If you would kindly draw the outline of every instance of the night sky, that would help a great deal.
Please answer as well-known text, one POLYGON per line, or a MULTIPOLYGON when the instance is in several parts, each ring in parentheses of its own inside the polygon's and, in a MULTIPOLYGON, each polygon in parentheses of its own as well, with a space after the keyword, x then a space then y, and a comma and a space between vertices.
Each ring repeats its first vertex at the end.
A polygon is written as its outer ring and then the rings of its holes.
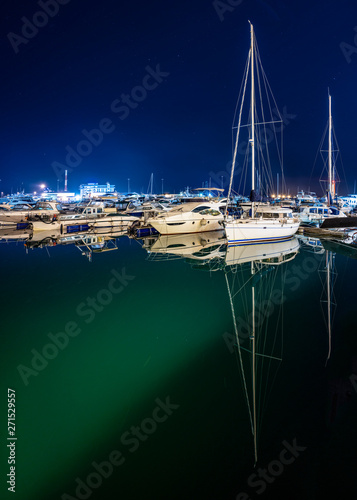
POLYGON ((212 186, 224 185, 232 154, 232 121, 249 46, 249 19, 253 23, 264 67, 280 110, 285 118, 284 143, 284 165, 287 184, 291 191, 310 188, 323 195, 318 181, 323 167, 322 159, 313 164, 328 117, 327 88, 332 93, 333 117, 344 169, 338 171, 342 182, 339 190, 343 195, 353 191, 355 181, 357 118, 357 7, 355 2, 343 0, 305 1, 258 0, 190 1, 141 1, 119 2, 115 0, 56 0, 33 1, 5 0, 2 4, 1 29, 1 175, 0 191, 37 190, 42 182, 56 191, 57 178, 62 191, 67 152, 80 148, 81 156, 70 156, 68 190, 78 190, 79 184, 87 182, 114 183, 119 191, 127 191, 130 177, 130 191, 146 192, 152 172, 154 176, 154 191, 178 191, 186 186, 197 187, 210 180, 212 186), (93 144, 89 147, 85 135, 98 128, 91 136, 93 144))

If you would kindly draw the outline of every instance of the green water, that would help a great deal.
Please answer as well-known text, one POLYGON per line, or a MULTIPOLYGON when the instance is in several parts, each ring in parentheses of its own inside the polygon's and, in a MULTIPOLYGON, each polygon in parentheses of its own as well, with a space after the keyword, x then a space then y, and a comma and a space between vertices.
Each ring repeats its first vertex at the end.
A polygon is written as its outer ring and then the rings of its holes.
POLYGON ((101 499, 211 499, 233 499, 246 492, 241 498, 325 498, 326 492, 354 492, 356 455, 356 393, 350 376, 357 372, 355 306, 356 261, 333 253, 314 254, 302 247, 291 261, 281 265, 260 266, 253 279, 250 264, 226 268, 217 261, 203 266, 183 258, 161 259, 147 253, 137 241, 120 238, 115 251, 93 255, 91 262, 72 245, 25 250, 23 243, 1 244, 1 422, 1 498, 12 498, 6 487, 8 464, 6 410, 8 388, 16 390, 16 497, 20 500, 80 498, 101 499), (249 410, 253 412, 252 397, 251 341, 245 335, 240 354, 234 343, 234 329, 227 284, 231 289, 239 331, 249 330, 251 323, 251 290, 254 285, 256 306, 277 291, 284 297, 261 312, 257 322, 257 351, 268 355, 257 360, 257 466, 254 459, 254 447, 249 410), (305 450, 267 485, 262 495, 246 482, 252 474, 279 458, 284 442, 292 443, 295 438, 305 450), (326 283, 326 255, 333 256, 332 276, 334 309, 330 359, 326 362, 329 350, 328 331, 324 319, 326 283), (115 465, 103 465, 101 476, 93 464, 107 462, 115 456, 115 465), (61 347, 53 346, 53 338, 60 339, 61 347), (82 489, 76 491, 79 479, 82 489))

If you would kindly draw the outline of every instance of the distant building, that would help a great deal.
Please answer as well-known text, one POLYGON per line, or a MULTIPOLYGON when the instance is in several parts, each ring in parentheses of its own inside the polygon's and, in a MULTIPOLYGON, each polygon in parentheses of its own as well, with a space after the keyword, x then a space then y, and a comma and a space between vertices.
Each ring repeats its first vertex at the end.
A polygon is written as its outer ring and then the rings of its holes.
POLYGON ((107 184, 100 185, 97 183, 87 183, 89 184, 84 184, 80 185, 80 193, 81 197, 85 198, 99 196, 97 195, 102 195, 108 193, 114 193, 115 191, 115 185, 111 185, 110 183, 105 183, 107 184))
POLYGON ((40 195, 40 199, 43 199, 49 201, 56 201, 56 200, 60 202, 75 201, 79 201, 79 196, 72 192, 58 192, 60 193, 54 192, 44 192, 40 195))

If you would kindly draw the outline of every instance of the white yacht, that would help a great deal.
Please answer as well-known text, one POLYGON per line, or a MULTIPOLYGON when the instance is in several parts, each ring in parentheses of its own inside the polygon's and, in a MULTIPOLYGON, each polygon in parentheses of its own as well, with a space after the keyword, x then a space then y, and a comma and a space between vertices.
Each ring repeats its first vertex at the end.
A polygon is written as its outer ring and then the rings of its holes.
POLYGON ((352 209, 357 207, 357 194, 351 194, 344 197, 340 197, 341 200, 346 204, 352 208, 352 209))
POLYGON ((30 219, 39 219, 52 220, 53 217, 58 215, 60 209, 60 205, 54 202, 37 202, 34 207, 27 205, 21 205, 17 208, 12 208, 7 205, 0 205, 0 225, 12 225, 23 222, 25 223, 30 219))
POLYGON ((249 217, 238 219, 227 219, 226 226, 226 232, 229 245, 240 245, 269 243, 276 241, 290 239, 296 232, 300 223, 298 219, 294 217, 291 209, 271 206, 264 206, 256 208, 255 217, 249 217))
POLYGON ((256 83, 262 102, 261 87, 270 89, 262 67, 252 24, 250 23, 251 42, 245 74, 243 79, 244 83, 238 121, 232 168, 231 178, 228 193, 229 199, 232 186, 233 174, 236 162, 240 132, 244 125, 241 124, 247 80, 250 74, 250 107, 248 128, 249 134, 248 146, 250 150, 249 155, 251 162, 251 207, 248 213, 244 212, 242 218, 227 217, 225 221, 226 233, 229 245, 237 245, 251 243, 261 243, 286 239, 294 235, 299 227, 299 220, 293 217, 292 210, 288 208, 279 208, 268 205, 259 206, 255 201, 256 196, 255 192, 256 178, 260 180, 261 175, 257 176, 256 167, 263 165, 267 166, 270 162, 268 148, 263 152, 262 143, 265 136, 259 127, 267 124, 261 105, 256 103, 256 94, 255 89, 256 83), (260 155, 256 161, 256 154, 260 155), (255 72, 259 73, 256 78, 255 72), (262 111, 259 115, 258 110, 262 111))
POLYGON ((328 206, 325 204, 316 204, 311 206, 307 206, 300 208, 300 211, 294 214, 302 223, 306 224, 310 224, 320 226, 323 221, 327 218, 334 217, 346 217, 346 215, 343 211, 336 207, 332 206, 328 206))
POLYGON ((318 199, 315 192, 310 192, 306 193, 302 190, 297 193, 297 197, 298 203, 303 204, 310 203, 315 203, 319 200, 318 199))
POLYGON ((148 219, 147 222, 149 224, 161 234, 174 234, 193 233, 218 230, 223 229, 223 216, 217 203, 204 201, 192 203, 188 202, 181 205, 177 206, 171 210, 148 219))

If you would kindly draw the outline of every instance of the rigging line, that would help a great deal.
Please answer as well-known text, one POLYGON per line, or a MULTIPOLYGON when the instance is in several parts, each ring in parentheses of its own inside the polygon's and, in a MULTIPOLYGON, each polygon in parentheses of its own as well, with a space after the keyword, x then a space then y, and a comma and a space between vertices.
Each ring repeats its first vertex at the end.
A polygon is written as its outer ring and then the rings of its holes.
MULTIPOLYGON (((274 110, 280 119, 279 122, 283 124, 283 121, 271 88, 266 74, 263 67, 261 60, 259 51, 257 46, 257 60, 259 61, 262 78, 268 105, 270 116, 273 117, 273 112, 271 104, 271 99, 275 107, 274 110)), ((275 129, 274 130, 274 135, 277 151, 282 172, 283 173, 282 145, 282 139, 281 144, 279 149, 277 137, 275 129), (281 147, 281 153, 280 151, 281 147)), ((281 126, 281 138, 282 136, 283 128, 281 126)))
MULTIPOLYGON (((264 122, 266 121, 260 122, 255 122, 255 125, 265 125, 277 123, 282 123, 282 120, 272 120, 274 121, 264 122)), ((245 124, 247 125, 241 125, 241 128, 246 128, 252 126, 249 124, 245 124)), ((238 126, 236 126, 231 128, 233 128, 233 130, 238 128, 238 126)))
POLYGON ((263 402, 263 404, 261 412, 261 421, 260 426, 262 426, 262 421, 265 414, 266 413, 268 404, 267 404, 272 392, 275 381, 278 375, 279 367, 280 369, 280 363, 279 365, 276 369, 275 373, 272 378, 270 386, 270 390, 268 394, 265 399, 267 400, 263 402))
MULTIPOLYGON (((277 361, 281 362, 282 360, 281 358, 269 357, 269 361, 266 362, 267 366, 265 370, 267 374, 264 378, 265 384, 265 390, 260 393, 259 398, 260 417, 259 418, 259 429, 261 428, 263 419, 267 409, 268 404, 273 388, 273 381, 275 380, 280 363, 276 369, 274 375, 271 375, 273 361, 277 361), (270 382, 270 389, 268 386, 268 382, 270 382)), ((263 364, 261 370, 261 386, 263 386, 263 364)))
MULTIPOLYGON (((245 68, 243 73, 243 77, 242 79, 240 88, 237 101, 236 100, 236 104, 233 119, 233 124, 235 123, 238 110, 238 108, 239 102, 241 98, 244 81, 244 76, 249 70, 248 65, 249 67, 250 59, 249 54, 248 57, 246 61, 245 68)), ((237 128, 232 126, 232 132, 233 130, 235 128, 237 128)), ((232 147, 234 142, 232 139, 232 147)), ((233 146, 232 148, 232 155, 233 153, 233 146)), ((232 133, 232 137, 233 137, 233 133, 232 133)))
POLYGON ((261 72, 264 78, 264 80, 266 83, 266 87, 268 88, 269 92, 267 92, 267 96, 270 93, 272 99, 278 115, 279 116, 281 121, 283 121, 279 110, 273 93, 269 83, 269 81, 266 74, 262 64, 260 55, 259 50, 257 45, 256 44, 256 48, 258 55, 258 59, 260 64, 261 72))
MULTIPOLYGON (((263 101, 262 90, 261 82, 261 78, 260 74, 257 68, 257 76, 259 93, 260 103, 260 109, 263 121, 265 121, 265 117, 263 101)), ((265 126, 263 129, 264 144, 265 144, 267 160, 267 164, 269 168, 271 167, 269 154, 269 150, 267 136, 267 129, 265 126)), ((262 157, 262 162, 265 163, 265 157, 262 157)), ((269 98, 267 94, 267 101, 269 106, 269 98)), ((263 156, 263 151, 261 148, 261 153, 263 156)), ((267 177, 269 177, 268 170, 267 171, 267 177)), ((262 136, 261 132, 259 135, 262 136)), ((264 83, 264 78, 263 80, 263 85, 264 83)), ((270 105, 269 107, 269 111, 270 109, 270 105)), ((266 89, 265 85, 264 88, 266 89)))
MULTIPOLYGON (((260 336, 263 340, 259 347, 263 353, 266 349, 267 337, 268 337, 267 332, 269 320, 270 315, 268 310, 266 309, 260 309, 262 328, 265 323, 265 335, 260 335, 260 336)), ((268 303, 272 294, 272 290, 273 284, 269 283, 268 282, 266 288, 269 289, 270 287, 270 293, 268 296, 268 303)), ((261 305, 262 303, 263 305, 263 291, 264 287, 262 282, 262 284, 260 294, 261 305)), ((270 276, 268 276, 268 281, 272 281, 270 280, 269 280, 270 276)), ((261 379, 263 375, 261 373, 261 379)))
MULTIPOLYGON (((248 294, 243 292, 240 296, 242 303, 242 310, 246 319, 245 324, 248 334, 251 327, 249 323, 249 318, 250 310, 248 302, 248 294)), ((246 285, 244 274, 245 274, 245 270, 244 265, 239 268, 239 276, 242 280, 238 283, 242 282, 243 283, 242 288, 246 285)), ((239 291, 234 294, 236 295, 240 292, 239 291)))
MULTIPOLYGON (((234 172, 235 165, 237 153, 240 128, 243 107, 246 89, 246 87, 248 76, 250 64, 248 61, 246 67, 247 69, 245 77, 244 86, 240 110, 238 125, 238 130, 237 130, 235 146, 234 150, 230 180, 227 197, 227 200, 225 214, 225 218, 227 217, 228 205, 232 187, 234 172)), ((250 54, 251 50, 249 53, 250 54)), ((249 59, 249 55, 248 56, 249 59)))
MULTIPOLYGON (((262 358, 266 358, 273 359, 278 361, 282 361, 282 359, 277 357, 266 355, 259 353, 255 353, 255 355, 260 357, 262 358)), ((240 349, 245 351, 251 353, 251 350, 243 347, 241 345, 240 349)))
MULTIPOLYGON (((267 402, 269 398, 272 391, 273 383, 271 386, 269 393, 267 387, 263 397, 260 393, 261 416, 260 420, 263 421, 263 416, 266 410, 267 402)), ((277 342, 278 332, 278 327, 280 323, 283 330, 283 308, 280 308, 278 312, 278 318, 277 318, 275 331, 272 348, 272 352, 274 352, 274 349, 277 342)), ((271 279, 269 285, 271 288, 269 297, 271 297, 274 290, 277 279, 277 272, 271 276, 271 279)), ((267 372, 270 373, 273 359, 277 359, 281 361, 282 359, 271 356, 267 356, 269 359, 267 372)), ((266 321, 264 349, 265 349, 267 339, 268 335, 268 327, 269 317, 266 317, 266 321)), ((275 379, 277 375, 277 370, 273 378, 275 379)), ((266 386, 269 379, 266 376, 266 386)), ((283 280, 283 273, 281 273, 281 280, 283 280)), ((260 378, 263 379, 263 371, 260 378)))
POLYGON ((244 160, 244 170, 245 174, 244 177, 244 187, 243 185, 244 192, 243 190, 244 194, 246 192, 247 180, 248 173, 249 157, 249 147, 247 147, 244 160))
POLYGON ((240 288, 237 292, 236 291, 232 297, 233 298, 238 294, 240 293, 243 288, 245 288, 246 285, 252 280, 254 276, 251 276, 240 288))
POLYGON ((237 325, 236 322, 234 307, 228 280, 227 275, 225 272, 225 276, 230 302, 232 314, 235 333, 238 348, 239 360, 242 372, 242 375, 245 393, 246 398, 249 412, 250 421, 252 429, 253 429, 253 423, 250 405, 248 394, 248 391, 246 383, 244 371, 242 357, 241 355, 240 344, 237 325))
POLYGON ((319 156, 319 152, 321 154, 322 145, 325 139, 327 133, 328 127, 328 121, 326 125, 321 139, 320 142, 319 146, 317 150, 312 170, 310 175, 309 184, 311 184, 311 181, 315 166, 316 166, 317 158, 319 156))
MULTIPOLYGON (((347 189, 347 191, 350 191, 348 185, 347 179, 346 177, 346 173, 343 164, 341 151, 338 149, 339 154, 338 155, 340 159, 340 163, 342 168, 344 179, 347 189)), ((337 146, 338 148, 337 139, 336 141, 337 146)), ((337 158, 336 156, 336 160, 337 162, 337 158)))

